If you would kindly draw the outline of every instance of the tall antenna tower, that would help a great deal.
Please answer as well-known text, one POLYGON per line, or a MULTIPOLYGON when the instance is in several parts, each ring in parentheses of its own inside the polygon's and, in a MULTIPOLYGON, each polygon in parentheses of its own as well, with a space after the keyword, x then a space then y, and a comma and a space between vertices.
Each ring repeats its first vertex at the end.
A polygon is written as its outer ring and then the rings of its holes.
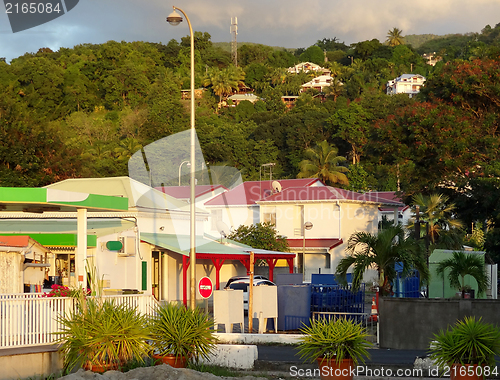
POLYGON ((231 48, 231 56, 235 66, 237 67, 238 66, 237 61, 237 17, 232 17, 231 19, 231 23, 230 32, 233 36, 232 35, 231 48))

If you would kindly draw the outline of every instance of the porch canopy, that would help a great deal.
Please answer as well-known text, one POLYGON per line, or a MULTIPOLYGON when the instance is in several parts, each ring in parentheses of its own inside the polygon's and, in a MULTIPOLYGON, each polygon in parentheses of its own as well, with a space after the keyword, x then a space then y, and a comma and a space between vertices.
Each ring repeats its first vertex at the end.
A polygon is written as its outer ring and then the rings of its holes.
MULTIPOLYGON (((296 255, 294 253, 271 251, 260 249, 255 249, 249 246, 229 240, 225 239, 225 243, 221 243, 215 240, 202 236, 196 236, 196 258, 211 260, 216 270, 216 289, 220 290, 220 269, 226 260, 238 260, 244 265, 248 273, 250 270, 250 252, 254 251, 254 258, 265 260, 269 266, 269 276, 271 281, 273 281, 273 273, 276 262, 280 259, 285 259, 288 264, 290 273, 293 273, 293 260, 296 255)), ((183 259, 183 299, 186 303, 187 295, 187 270, 189 266, 189 235, 162 234, 152 233, 140 233, 141 241, 181 254, 183 259)))

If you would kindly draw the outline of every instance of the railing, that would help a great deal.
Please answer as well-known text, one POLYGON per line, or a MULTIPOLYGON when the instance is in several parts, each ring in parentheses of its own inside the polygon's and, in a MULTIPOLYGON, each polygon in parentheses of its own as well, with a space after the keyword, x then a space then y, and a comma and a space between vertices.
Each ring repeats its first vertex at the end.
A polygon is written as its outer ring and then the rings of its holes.
MULTIPOLYGON (((30 293, 26 294, 0 294, 0 348, 55 344, 56 337, 54 333, 61 331, 62 326, 57 318, 68 314, 76 308, 74 299, 67 297, 42 297, 42 293, 30 293)), ((126 304, 137 309, 140 314, 152 314, 156 301, 151 295, 132 294, 134 295, 117 295, 103 296, 104 299, 112 299, 119 304, 126 304)))
POLYGON ((318 312, 330 312, 353 313, 364 313, 365 284, 361 284, 359 290, 353 291, 351 289, 351 285, 346 287, 338 285, 318 285, 316 284, 311 286, 311 313, 318 312))

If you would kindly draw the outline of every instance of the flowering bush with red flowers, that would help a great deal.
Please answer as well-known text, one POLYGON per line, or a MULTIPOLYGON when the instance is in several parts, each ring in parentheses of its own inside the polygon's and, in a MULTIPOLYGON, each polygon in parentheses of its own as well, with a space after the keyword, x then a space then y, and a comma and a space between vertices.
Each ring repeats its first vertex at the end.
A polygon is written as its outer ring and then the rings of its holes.
POLYGON ((69 288, 70 287, 54 284, 51 287, 52 290, 50 292, 44 293, 43 297, 70 297, 74 295, 74 291, 69 288))
MULTIPOLYGON (((43 297, 77 297, 81 291, 77 289, 71 289, 66 286, 55 284, 51 286, 52 290, 51 291, 47 293, 43 293, 43 297)), ((87 296, 91 293, 87 290, 86 292, 82 292, 84 296, 87 296)))

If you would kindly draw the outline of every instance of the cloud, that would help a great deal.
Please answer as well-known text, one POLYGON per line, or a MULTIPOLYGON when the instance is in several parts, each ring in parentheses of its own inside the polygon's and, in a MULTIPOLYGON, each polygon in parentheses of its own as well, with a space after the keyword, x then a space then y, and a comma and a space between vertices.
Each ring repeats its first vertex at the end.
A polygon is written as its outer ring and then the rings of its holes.
POLYGON ((291 48, 307 47, 322 39, 335 37, 348 44, 375 38, 385 42, 387 31, 395 27, 403 30, 403 34, 437 34, 479 32, 486 24, 496 25, 500 11, 500 0, 409 0, 402 2, 398 0, 319 0, 307 2, 296 0, 234 0, 228 3, 217 0, 185 0, 181 2, 160 0, 139 1, 135 0, 86 0, 80 2, 71 12, 51 22, 29 30, 11 34, 6 13, 0 11, 0 55, 11 59, 46 46, 56 50, 60 47, 69 47, 85 43, 102 43, 109 40, 167 42, 171 39, 178 39, 189 34, 186 23, 173 28, 164 20, 172 10, 172 5, 177 4, 188 14, 195 31, 209 32, 214 42, 231 42, 230 25, 231 17, 238 16, 238 41, 260 43, 291 48))

